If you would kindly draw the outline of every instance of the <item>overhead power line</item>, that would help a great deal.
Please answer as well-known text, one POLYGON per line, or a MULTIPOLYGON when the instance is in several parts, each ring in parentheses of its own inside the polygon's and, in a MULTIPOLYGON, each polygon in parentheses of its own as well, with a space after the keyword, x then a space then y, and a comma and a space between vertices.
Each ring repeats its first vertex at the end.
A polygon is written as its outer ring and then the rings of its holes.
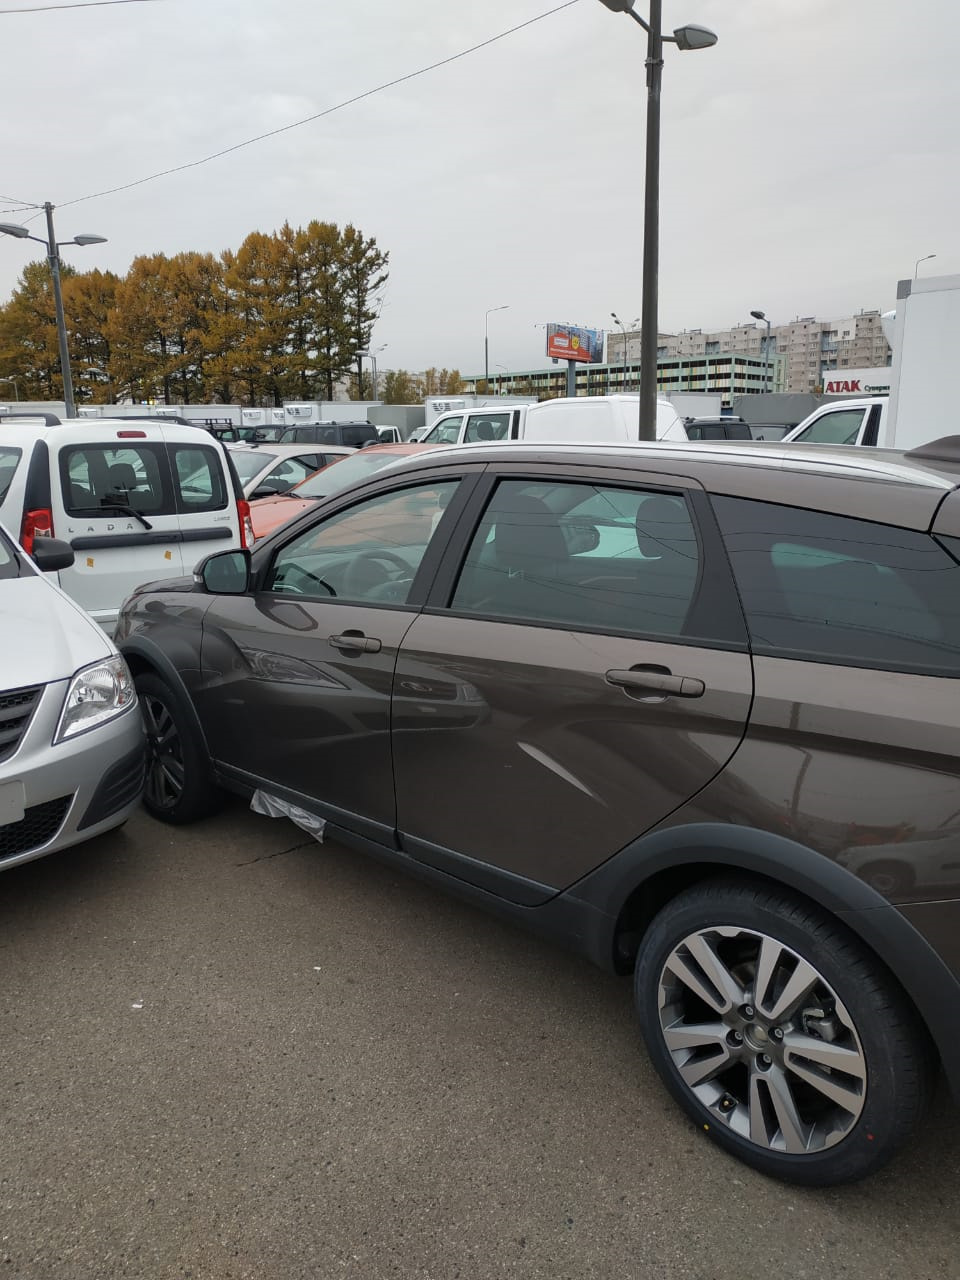
POLYGON ((185 163, 150 175, 140 179, 60 203, 60 208, 128 190, 153 181, 198 167, 252 145, 316 121, 389 89, 410 81, 481 50, 576 4, 580 0, 567 0, 557 6, 463 50, 412 72, 379 85, 305 118, 252 137, 197 160, 185 163))
POLYGON ((77 0, 77 2, 28 7, 0 9, 0 15, 24 13, 37 13, 50 11, 76 9, 123 4, 161 2, 161 0, 77 0))

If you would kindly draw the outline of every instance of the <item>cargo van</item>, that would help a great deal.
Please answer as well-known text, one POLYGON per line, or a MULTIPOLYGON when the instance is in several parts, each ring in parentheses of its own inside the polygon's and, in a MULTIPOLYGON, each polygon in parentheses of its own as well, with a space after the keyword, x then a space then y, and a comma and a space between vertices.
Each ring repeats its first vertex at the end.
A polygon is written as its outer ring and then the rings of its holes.
MULTIPOLYGON (((527 408, 518 436, 526 442, 589 442, 622 443, 639 442, 639 395, 619 394, 606 396, 562 398, 546 401, 527 408)), ((656 416, 656 439, 681 442, 689 439, 683 421, 668 400, 658 398, 656 416)))
POLYGON ((114 419, 78 419, 50 425, 8 416, 0 422, 0 518, 31 554, 37 538, 54 537, 68 543, 75 554, 74 564, 56 574, 59 585, 111 635, 121 603, 137 587, 149 581, 191 574, 195 563, 212 551, 253 545, 249 508, 223 445, 207 432, 193 426, 114 419))
MULTIPOLYGON (((639 399, 637 395, 622 394, 606 396, 559 398, 535 404, 528 403, 495 405, 449 413, 438 419, 428 431, 419 437, 420 443, 453 444, 518 439, 526 441, 627 443, 639 441, 639 399)), ((676 409, 666 399, 657 399, 657 439, 684 442, 690 438, 676 409)))

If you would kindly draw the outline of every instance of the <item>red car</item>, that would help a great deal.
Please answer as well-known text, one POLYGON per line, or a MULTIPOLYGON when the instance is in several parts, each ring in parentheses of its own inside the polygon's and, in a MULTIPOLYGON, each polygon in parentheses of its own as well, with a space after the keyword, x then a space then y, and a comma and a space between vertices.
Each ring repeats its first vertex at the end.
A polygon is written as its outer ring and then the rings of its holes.
POLYGON ((314 502, 364 479, 400 458, 437 447, 435 444, 407 443, 370 446, 356 452, 317 471, 283 494, 250 502, 250 509, 256 539, 263 538, 310 507, 314 502))

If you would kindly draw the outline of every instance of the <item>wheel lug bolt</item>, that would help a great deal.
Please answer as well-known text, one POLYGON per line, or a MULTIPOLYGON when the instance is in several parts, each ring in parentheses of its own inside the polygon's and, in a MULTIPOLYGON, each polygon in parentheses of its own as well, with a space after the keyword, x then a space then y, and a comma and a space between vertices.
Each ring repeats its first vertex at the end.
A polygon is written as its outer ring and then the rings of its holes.
POLYGON ((762 1069, 770 1066, 772 1061, 768 1054, 760 1054, 758 1060, 758 1062, 762 1069))
POLYGON ((732 1043, 737 1044, 742 1043, 743 1038, 741 1033, 735 1030, 730 1032, 729 1038, 732 1043))
POLYGON ((740 1011, 743 1017, 747 1019, 753 1019, 755 1015, 755 1011, 752 1005, 746 1004, 742 1006, 740 1011))
POLYGON ((775 1027, 772 1031, 772 1036, 774 1040, 781 1041, 783 1040, 784 1036, 783 1030, 779 1027, 775 1027))

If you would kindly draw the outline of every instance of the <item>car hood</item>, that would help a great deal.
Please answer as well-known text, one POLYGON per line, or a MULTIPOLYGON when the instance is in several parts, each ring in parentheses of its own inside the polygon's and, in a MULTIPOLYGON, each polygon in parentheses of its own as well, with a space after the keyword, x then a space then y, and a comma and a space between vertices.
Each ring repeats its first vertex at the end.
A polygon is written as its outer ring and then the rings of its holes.
POLYGON ((299 499, 285 496, 274 499, 262 499, 250 504, 255 536, 259 539, 316 505, 316 499, 299 499))
POLYGON ((67 679, 83 666, 96 662, 116 652, 104 632, 77 606, 49 582, 33 575, 0 582, 0 653, 4 654, 2 683, 6 689, 67 679))

